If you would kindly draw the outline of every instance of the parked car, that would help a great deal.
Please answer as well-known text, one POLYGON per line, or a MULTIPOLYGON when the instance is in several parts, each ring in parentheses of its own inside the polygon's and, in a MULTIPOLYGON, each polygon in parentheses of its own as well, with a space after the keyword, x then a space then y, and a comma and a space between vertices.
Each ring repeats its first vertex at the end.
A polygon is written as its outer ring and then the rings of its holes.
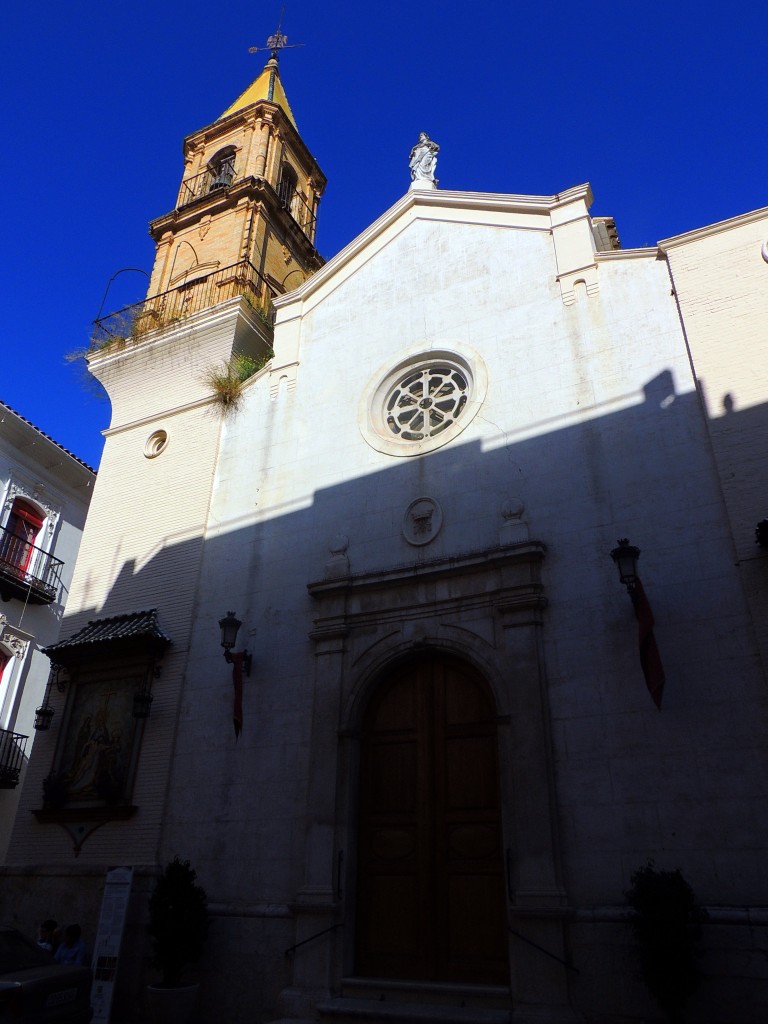
POLYGON ((0 929, 0 1024, 85 1024, 89 1024, 93 1015, 90 1001, 91 983, 91 970, 87 967, 64 966, 55 962, 52 956, 14 929, 0 929))

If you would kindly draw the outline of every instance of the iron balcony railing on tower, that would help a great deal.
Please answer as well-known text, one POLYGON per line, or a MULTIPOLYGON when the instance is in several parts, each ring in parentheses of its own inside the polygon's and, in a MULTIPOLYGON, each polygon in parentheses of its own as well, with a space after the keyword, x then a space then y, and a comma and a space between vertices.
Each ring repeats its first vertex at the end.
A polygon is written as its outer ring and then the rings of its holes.
POLYGON ((0 596, 4 599, 15 597, 37 604, 49 604, 57 598, 61 584, 61 574, 64 563, 7 528, 3 526, 0 530, 0 596))
MULTIPOLYGON (((209 169, 182 181, 175 208, 179 210, 214 193, 228 190, 232 186, 241 184, 247 179, 235 178, 234 169, 226 166, 215 172, 209 169)), ((278 188, 278 197, 283 208, 288 211, 296 223, 310 240, 314 238, 317 214, 315 206, 308 201, 306 196, 298 189, 287 189, 281 184, 278 188)))
POLYGON ((194 267, 188 271, 183 282, 176 287, 109 314, 94 321, 94 329, 91 339, 91 349, 99 349, 112 343, 120 344, 129 340, 137 341, 150 331, 180 323, 193 314, 238 296, 244 296, 264 324, 272 325, 274 318, 271 302, 274 291, 264 277, 249 261, 245 261, 196 277, 194 267))
POLYGON ((316 225, 316 210, 307 200, 303 193, 297 189, 291 194, 285 193, 282 189, 279 194, 282 205, 291 215, 294 220, 309 239, 313 239, 316 225))
POLYGON ((235 181, 234 169, 228 163, 215 171, 208 169, 181 182, 176 208, 180 209, 199 199, 212 193, 228 189, 235 181))
POLYGON ((24 763, 26 746, 28 736, 6 730, 0 729, 0 789, 10 789, 15 788, 19 781, 20 773, 24 763))

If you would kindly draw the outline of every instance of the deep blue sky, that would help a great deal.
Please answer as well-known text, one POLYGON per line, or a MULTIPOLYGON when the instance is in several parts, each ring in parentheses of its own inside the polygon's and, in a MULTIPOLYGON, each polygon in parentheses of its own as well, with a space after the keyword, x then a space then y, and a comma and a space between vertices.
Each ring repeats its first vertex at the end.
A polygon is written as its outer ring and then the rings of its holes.
MULTIPOLYGON (((441 145, 438 174, 442 188, 548 195, 589 180, 596 196, 592 214, 614 216, 624 248, 639 246, 768 204, 766 45, 768 9, 760 2, 723 7, 698 3, 539 0, 535 5, 494 0, 475 5, 449 0, 393 0, 378 4, 288 0, 282 29, 300 48, 283 51, 281 73, 300 131, 330 181, 320 211, 317 246, 328 259, 408 190, 407 154, 423 129, 441 145)), ((85 345, 109 277, 124 265, 151 269, 153 250, 146 228, 149 219, 171 210, 182 172, 181 145, 183 135, 215 120, 260 71, 268 55, 247 53, 275 30, 280 4, 229 0, 44 2, 6 5, 0 20, 0 82, 4 102, 3 333, 1 398, 82 458, 97 465, 110 407, 83 387, 81 370, 65 362, 65 354, 85 345)), ((105 308, 114 309, 143 297, 143 276, 124 273, 113 286, 105 308)))

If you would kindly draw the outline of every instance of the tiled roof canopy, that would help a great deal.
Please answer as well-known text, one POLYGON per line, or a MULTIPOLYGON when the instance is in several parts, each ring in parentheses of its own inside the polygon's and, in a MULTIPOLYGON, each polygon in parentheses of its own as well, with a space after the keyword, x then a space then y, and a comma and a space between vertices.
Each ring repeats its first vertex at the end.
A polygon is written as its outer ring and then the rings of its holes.
POLYGON ((87 625, 69 638, 42 650, 53 662, 62 664, 79 659, 90 653, 101 655, 117 654, 127 650, 139 652, 159 653, 172 641, 159 627, 156 608, 142 611, 89 621, 87 625))

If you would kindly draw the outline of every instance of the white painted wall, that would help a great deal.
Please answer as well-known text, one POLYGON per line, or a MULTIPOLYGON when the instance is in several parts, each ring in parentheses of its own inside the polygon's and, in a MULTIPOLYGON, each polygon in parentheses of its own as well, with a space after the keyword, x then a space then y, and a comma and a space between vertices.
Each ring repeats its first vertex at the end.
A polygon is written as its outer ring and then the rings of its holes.
MULTIPOLYGON (((26 497, 36 503, 42 512, 48 512, 35 544, 62 561, 62 585, 57 600, 48 605, 29 604, 16 597, 0 603, 0 637, 6 641, 5 649, 17 652, 5 669, 0 686, 0 728, 28 736, 25 752, 30 757, 36 735, 34 729, 35 708, 42 703, 51 664, 40 650, 57 639, 71 583, 94 482, 93 472, 10 409, 0 407, 0 525, 5 525, 14 496, 26 497)), ((20 787, 10 790, 0 790, 0 864, 4 858, 25 775, 23 770, 20 787)))

